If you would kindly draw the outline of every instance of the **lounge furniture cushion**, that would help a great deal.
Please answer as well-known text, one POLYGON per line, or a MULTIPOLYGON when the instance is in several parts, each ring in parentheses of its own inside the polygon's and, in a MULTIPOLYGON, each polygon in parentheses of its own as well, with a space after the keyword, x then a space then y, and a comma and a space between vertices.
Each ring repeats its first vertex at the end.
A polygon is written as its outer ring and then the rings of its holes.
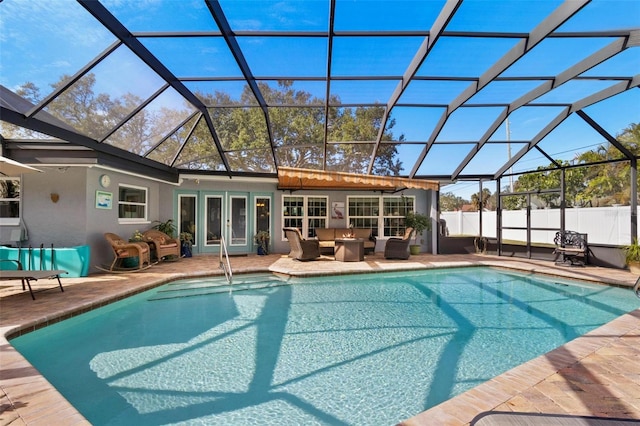
POLYGON ((166 234, 156 229, 151 229, 144 232, 143 235, 145 239, 148 243, 152 244, 155 249, 155 256, 157 260, 162 260, 169 257, 178 258, 181 256, 181 241, 177 238, 173 238, 166 234))
POLYGON ((372 235, 372 230, 368 228, 316 228, 315 231, 319 246, 322 252, 332 254, 335 248, 335 238, 343 238, 349 235, 353 232, 355 234, 355 238, 362 238, 364 241, 364 246, 365 252, 375 252, 376 240, 372 235))
POLYGON ((151 265, 150 258, 150 250, 148 244, 145 242, 128 242, 116 234, 112 233, 103 233, 113 251, 114 255, 114 259, 109 268, 110 271, 113 271, 120 266, 123 259, 133 257, 138 257, 138 269, 142 269, 144 264, 148 266, 151 265))
POLYGON ((319 241, 333 241, 335 238, 335 233, 334 228, 316 228, 315 230, 316 236, 319 241))

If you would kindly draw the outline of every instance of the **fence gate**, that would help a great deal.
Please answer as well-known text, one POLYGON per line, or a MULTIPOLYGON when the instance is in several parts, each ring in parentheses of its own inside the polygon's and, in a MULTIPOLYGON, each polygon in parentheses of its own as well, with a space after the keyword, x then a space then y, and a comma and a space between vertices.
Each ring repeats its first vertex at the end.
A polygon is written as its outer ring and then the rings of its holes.
POLYGON ((548 253, 549 241, 553 241, 554 234, 563 228, 562 193, 559 188, 534 191, 501 193, 499 197, 499 208, 497 222, 498 248, 498 255, 507 255, 518 257, 535 258, 537 253, 548 253), (538 210, 536 215, 531 214, 532 210, 538 210), (521 214, 523 210, 527 211, 525 215, 521 214), (537 248, 545 248, 538 251, 537 248))

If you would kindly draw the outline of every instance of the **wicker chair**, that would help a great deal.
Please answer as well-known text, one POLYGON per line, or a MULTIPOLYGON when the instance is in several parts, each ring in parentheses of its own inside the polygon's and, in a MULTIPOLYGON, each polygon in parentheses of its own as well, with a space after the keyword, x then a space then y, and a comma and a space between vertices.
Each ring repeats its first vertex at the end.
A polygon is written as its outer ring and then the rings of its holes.
POLYGON ((387 259, 399 259, 404 260, 408 259, 410 255, 409 251, 409 247, 411 239, 413 232, 413 228, 407 228, 403 237, 401 238, 389 238, 385 244, 384 257, 387 259))
POLYGON ((290 244, 291 248, 289 255, 289 257, 302 261, 313 260, 320 257, 319 241, 315 240, 305 240, 297 228, 283 228, 286 237, 290 244))
POLYGON ((155 247, 155 255, 158 260, 162 260, 168 256, 174 256, 179 258, 181 254, 181 241, 177 238, 173 238, 159 230, 151 229, 144 232, 143 235, 147 242, 155 247))
POLYGON ((110 271, 114 271, 118 269, 127 269, 122 267, 122 261, 127 258, 138 257, 138 269, 143 269, 144 265, 150 266, 150 250, 149 245, 145 242, 128 242, 116 234, 112 233, 105 233, 104 235, 112 249, 115 257, 109 268, 110 271))

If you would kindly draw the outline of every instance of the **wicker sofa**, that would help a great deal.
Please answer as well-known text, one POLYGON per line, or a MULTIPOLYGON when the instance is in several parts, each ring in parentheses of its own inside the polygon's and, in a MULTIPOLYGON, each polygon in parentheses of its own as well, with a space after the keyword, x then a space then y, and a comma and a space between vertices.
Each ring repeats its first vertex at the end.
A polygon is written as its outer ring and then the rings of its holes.
POLYGON ((316 237, 319 242, 320 250, 322 253, 333 254, 335 247, 335 239, 344 237, 353 231, 355 238, 360 238, 364 240, 364 249, 365 253, 372 253, 375 251, 376 243, 376 237, 372 235, 372 229, 355 228, 351 229, 347 228, 315 228, 316 237))

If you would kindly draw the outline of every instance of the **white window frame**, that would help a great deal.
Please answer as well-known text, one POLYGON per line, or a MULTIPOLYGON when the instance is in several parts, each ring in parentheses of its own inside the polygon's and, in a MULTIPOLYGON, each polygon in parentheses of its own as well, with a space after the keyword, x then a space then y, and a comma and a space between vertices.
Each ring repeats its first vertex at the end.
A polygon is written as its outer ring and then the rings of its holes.
POLYGON ((148 216, 149 191, 148 188, 144 187, 127 184, 119 184, 118 189, 118 219, 119 223, 124 224, 144 224, 149 223, 148 216), (145 196, 145 200, 143 203, 137 202, 130 202, 124 201, 120 199, 120 189, 123 188, 139 190, 144 192, 145 196), (126 218, 120 217, 120 205, 144 206, 144 217, 140 218, 126 218))
MULTIPOLYGON (((190 199, 194 200, 194 221, 193 225, 195 230, 196 231, 192 233, 189 229, 183 229, 182 225, 184 220, 184 218, 181 211, 178 211, 178 221, 179 221, 177 230, 179 235, 184 232, 188 232, 192 234, 192 247, 198 247, 200 239, 198 236, 200 226, 199 213, 199 204, 200 198, 198 194, 189 192, 190 193, 184 193, 178 194, 178 210, 182 209, 182 199, 190 199)), ((222 233, 225 234, 224 223, 222 233)), ((222 205, 224 207, 224 200, 222 205)), ((206 235, 204 235, 204 236, 206 240, 206 235)), ((224 215, 224 208, 223 213, 224 215)))
POLYGON ((13 218, 5 217, 0 217, 0 225, 5 226, 16 226, 20 225, 22 205, 21 201, 22 193, 22 183, 20 177, 0 177, 0 180, 5 181, 17 181, 20 189, 18 198, 0 198, 0 201, 14 202, 18 202, 18 217, 13 218))
POLYGON ((403 235, 405 230, 404 221, 406 214, 410 211, 415 211, 415 206, 416 204, 414 196, 404 196, 406 197, 398 196, 392 197, 383 195, 381 204, 382 208, 380 212, 381 216, 381 220, 379 224, 382 232, 378 233, 385 238, 398 237, 403 235), (398 210, 393 212, 390 214, 385 214, 385 200, 389 200, 398 201, 398 210), (396 223, 393 227, 397 230, 391 235, 385 235, 386 225, 385 227, 386 220, 396 223), (410 208, 402 206, 401 203, 403 198, 412 204, 410 208), (405 211, 401 211, 403 208, 405 211))
MULTIPOLYGON (((377 198, 374 196, 347 196, 347 223, 351 223, 356 221, 356 219, 363 218, 377 218, 378 227, 377 230, 377 238, 381 238, 384 239, 394 237, 397 235, 384 235, 385 228, 385 219, 397 220, 402 223, 406 215, 399 211, 398 211, 396 215, 393 211, 391 215, 385 215, 384 209, 385 205, 385 200, 391 200, 391 199, 400 201, 403 197, 403 196, 378 196, 379 203, 378 204, 378 212, 377 216, 371 215, 361 216, 351 215, 351 209, 350 211, 351 202, 360 199, 366 199, 377 198)), ((415 196, 404 196, 407 201, 412 206, 408 211, 415 211, 416 201, 415 196)))
POLYGON ((222 238, 228 238, 223 234, 225 233, 226 213, 224 207, 225 207, 224 196, 220 194, 215 195, 206 195, 204 200, 205 210, 205 215, 204 219, 203 226, 205 226, 204 234, 205 236, 203 245, 209 247, 219 246, 222 238), (209 243, 208 233, 206 227, 210 221, 210 217, 211 212, 209 209, 209 201, 216 199, 220 201, 220 234, 218 238, 217 242, 209 243))
MULTIPOLYGON (((319 219, 324 220, 325 226, 329 223, 329 196, 307 195, 287 195, 282 197, 282 215, 281 222, 284 226, 286 219, 301 219, 302 225, 301 234, 307 238, 308 238, 310 226, 309 225, 310 221, 319 219), (303 203, 302 208, 302 215, 290 216, 285 214, 285 200, 291 198, 302 198, 303 203), (310 198, 315 199, 325 199, 325 216, 311 216, 308 211, 309 207, 308 201, 310 198)), ((281 235, 281 240, 285 242, 286 238, 283 231, 281 235)))
POLYGON ((258 226, 258 204, 260 200, 267 200, 269 205, 268 206, 268 225, 266 231, 271 234, 272 224, 271 222, 273 206, 273 201, 271 196, 267 195, 255 195, 253 199, 253 205, 252 207, 254 211, 253 226, 253 233, 255 234, 259 231, 258 226))
POLYGON ((249 234, 247 215, 248 197, 244 195, 230 195, 228 200, 227 213, 228 232, 227 241, 227 246, 247 246, 249 243, 248 232, 249 234), (235 219, 233 213, 234 205, 234 200, 244 200, 244 207, 238 211, 238 215, 235 219), (244 235, 236 236, 233 235, 234 224, 235 224, 236 219, 242 228, 243 226, 244 235))
MULTIPOLYGON (((323 228, 327 228, 329 213, 329 196, 324 196, 310 195, 305 197, 305 218, 304 222, 306 226, 306 231, 303 235, 308 236, 305 238, 310 238, 309 232, 312 228, 310 225, 311 221, 317 220, 325 222, 323 228), (309 214, 309 210, 311 206, 309 206, 309 199, 320 200, 324 200, 324 215, 313 215, 309 214)), ((314 229, 318 227, 313 227, 314 229)), ((316 207, 314 204, 314 208, 316 207)))
POLYGON ((380 235, 380 212, 382 208, 382 198, 378 196, 373 195, 369 196, 347 196, 346 209, 347 224, 351 227, 352 225, 356 228, 360 228, 359 219, 375 219, 377 222, 377 227, 370 229, 377 231, 372 235, 380 235), (359 215, 354 215, 352 208, 352 201, 365 200, 377 200, 377 206, 373 206, 369 203, 361 205, 356 205, 354 206, 356 210, 361 209, 366 209, 370 207, 374 209, 376 214, 366 215, 365 214, 359 215))
MULTIPOLYGON (((286 223, 286 221, 292 219, 297 221, 299 219, 302 224, 302 228, 306 227, 305 226, 305 219, 304 221, 305 213, 305 197, 301 195, 286 195, 282 197, 281 222, 284 227, 290 227, 292 223, 286 223), (285 200, 286 201, 293 198, 302 198, 302 215, 294 215, 284 214, 287 212, 285 204, 285 200)), ((281 240, 284 241, 287 240, 283 231, 281 231, 281 240)), ((302 229, 301 232, 305 232, 302 229)))

